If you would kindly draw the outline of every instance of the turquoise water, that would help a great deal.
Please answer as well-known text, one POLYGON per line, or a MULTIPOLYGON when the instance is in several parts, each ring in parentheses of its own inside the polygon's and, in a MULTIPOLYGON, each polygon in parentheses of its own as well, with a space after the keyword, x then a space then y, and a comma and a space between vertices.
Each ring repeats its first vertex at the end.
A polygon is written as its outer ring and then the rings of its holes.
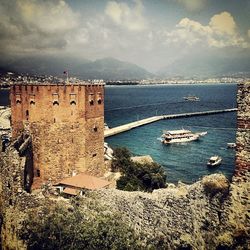
MULTIPOLYGON (((235 142, 236 128, 236 112, 204 116, 168 120, 164 120, 135 129, 106 139, 109 144, 114 147, 120 146, 124 146, 128 148, 136 155, 151 155, 153 159, 159 163, 165 168, 167 175, 167 181, 172 182, 176 182, 179 180, 189 183, 194 182, 204 175, 217 172, 222 172, 231 179, 234 169, 235 151, 231 149, 227 149, 227 142, 235 142), (157 139, 161 136, 163 129, 173 130, 182 128, 189 129, 193 131, 206 131, 209 133, 200 140, 182 144, 164 145, 157 139), (207 168, 206 163, 209 158, 215 154, 222 156, 223 160, 222 165, 213 169, 207 168)), ((105 120, 110 127, 112 127, 147 117, 163 114, 170 114, 219 109, 236 107, 236 96, 237 88, 236 84, 224 84, 214 85, 178 85, 144 86, 131 86, 105 87, 105 120), (201 97, 199 102, 188 102, 183 100, 183 96, 194 95, 201 97)))
MULTIPOLYGON (((226 113, 214 115, 185 118, 169 120, 164 120, 138 128, 106 139, 106 140, 112 147, 123 146, 128 148, 136 155, 151 155, 153 159, 162 165, 167 172, 167 182, 176 182, 179 180, 189 183, 193 182, 206 174, 218 172, 222 172, 230 178, 234 170, 235 151, 231 149, 227 149, 227 142, 235 142, 236 126, 236 113, 226 113), (163 130, 181 129, 182 128, 189 129, 193 131, 206 131, 209 133, 199 141, 195 141, 185 144, 163 145, 158 139, 161 135, 163 130), (207 168, 206 163, 208 159, 215 154, 222 156, 223 160, 222 165, 217 168, 211 169, 207 168)), ((181 85, 133 86, 105 87, 105 120, 111 128, 113 127, 140 119, 156 115, 181 113, 208 110, 229 108, 236 107, 236 96, 237 88, 236 84, 221 84, 217 85, 181 85), (183 96, 196 95, 200 97, 200 102, 188 102, 183 100, 183 96)), ((9 105, 8 90, 0 90, 0 105, 9 105)))

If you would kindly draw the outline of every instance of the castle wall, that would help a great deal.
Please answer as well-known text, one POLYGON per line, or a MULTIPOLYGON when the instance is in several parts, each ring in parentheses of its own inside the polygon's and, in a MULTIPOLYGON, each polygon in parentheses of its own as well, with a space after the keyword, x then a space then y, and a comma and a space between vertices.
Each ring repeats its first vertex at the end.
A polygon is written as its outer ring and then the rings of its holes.
POLYGON ((34 174, 33 189, 38 188, 46 181, 56 182, 60 179, 82 172, 95 172, 104 165, 103 150, 104 137, 103 134, 104 120, 103 85, 17 85, 11 87, 11 93, 10 97, 11 101, 13 138, 15 139, 23 130, 29 131, 32 137, 32 141, 34 165, 34 174))
POLYGON ((237 144, 236 151, 236 161, 235 174, 236 176, 244 174, 250 171, 250 82, 246 83, 243 83, 238 85, 237 103, 238 105, 237 122, 238 131, 237 129, 236 140, 237 144))

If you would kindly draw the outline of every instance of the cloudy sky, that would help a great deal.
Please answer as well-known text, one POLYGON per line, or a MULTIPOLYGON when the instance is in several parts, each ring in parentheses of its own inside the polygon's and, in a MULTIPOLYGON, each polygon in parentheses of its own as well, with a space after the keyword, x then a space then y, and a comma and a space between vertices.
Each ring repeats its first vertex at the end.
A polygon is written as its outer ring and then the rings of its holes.
POLYGON ((94 60, 106 57, 113 57, 120 60, 131 62, 143 67, 152 72, 156 71, 167 65, 183 58, 192 58, 198 54, 200 58, 207 54, 224 57, 232 60, 236 57, 250 57, 250 0, 125 0, 121 1, 91 0, 0 0, 0 44, 1 58, 7 60, 15 58, 34 56, 73 57, 94 60))

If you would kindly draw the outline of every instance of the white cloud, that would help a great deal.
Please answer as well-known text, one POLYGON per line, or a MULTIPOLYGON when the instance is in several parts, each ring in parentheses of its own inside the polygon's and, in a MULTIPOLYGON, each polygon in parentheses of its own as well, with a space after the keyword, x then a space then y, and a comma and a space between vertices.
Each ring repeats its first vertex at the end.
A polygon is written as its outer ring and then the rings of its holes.
POLYGON ((213 16, 210 20, 209 25, 203 25, 196 21, 192 20, 188 18, 184 18, 176 25, 176 29, 165 33, 166 43, 183 43, 190 45, 194 45, 198 43, 202 43, 211 47, 215 47, 220 48, 232 46, 246 48, 250 45, 237 33, 237 27, 233 17, 230 13, 226 12, 221 13, 213 16))
POLYGON ((222 12, 222 13, 215 15, 211 18, 209 25, 215 33, 220 34, 218 35, 224 34, 231 35, 235 35, 236 33, 236 24, 233 17, 232 16, 229 12, 222 12))
POLYGON ((206 3, 206 0, 177 0, 177 2, 178 2, 184 6, 187 10, 192 11, 196 11, 200 10, 205 7, 206 3))
POLYGON ((105 9, 105 13, 115 24, 126 28, 129 30, 133 31, 137 31, 144 30, 146 27, 146 21, 143 16, 142 11, 143 13, 143 5, 141 1, 142 0, 135 0, 134 3, 135 3, 133 7, 130 7, 127 3, 123 3, 123 2, 119 3, 115 1, 109 1, 105 9))

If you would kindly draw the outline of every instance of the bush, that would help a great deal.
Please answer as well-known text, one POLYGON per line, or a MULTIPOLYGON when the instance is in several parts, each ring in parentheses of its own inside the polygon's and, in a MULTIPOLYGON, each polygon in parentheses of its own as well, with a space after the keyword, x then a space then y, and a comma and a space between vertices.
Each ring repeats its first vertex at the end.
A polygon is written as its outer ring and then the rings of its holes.
POLYGON ((218 193, 226 194, 228 191, 229 187, 229 183, 227 179, 224 175, 220 174, 215 174, 207 176, 206 176, 202 179, 202 183, 205 191, 208 195, 212 195, 212 196, 218 193))
POLYGON ((165 187, 166 177, 163 168, 159 164, 155 163, 143 163, 133 162, 131 159, 131 153, 125 148, 118 148, 114 150, 114 158, 111 165, 113 171, 119 171, 123 174, 117 182, 117 188, 122 190, 131 191, 146 191, 151 192, 152 190, 165 187))
POLYGON ((95 211, 95 214, 91 208, 91 210, 83 212, 77 205, 67 209, 62 205, 56 205, 53 207, 44 207, 34 210, 32 214, 30 213, 25 221, 20 234, 21 238, 26 241, 29 249, 44 249, 48 250, 65 249, 93 249, 131 249, 140 248, 141 243, 139 239, 135 234, 134 230, 124 223, 121 220, 117 214, 115 215, 106 211, 95 211))

